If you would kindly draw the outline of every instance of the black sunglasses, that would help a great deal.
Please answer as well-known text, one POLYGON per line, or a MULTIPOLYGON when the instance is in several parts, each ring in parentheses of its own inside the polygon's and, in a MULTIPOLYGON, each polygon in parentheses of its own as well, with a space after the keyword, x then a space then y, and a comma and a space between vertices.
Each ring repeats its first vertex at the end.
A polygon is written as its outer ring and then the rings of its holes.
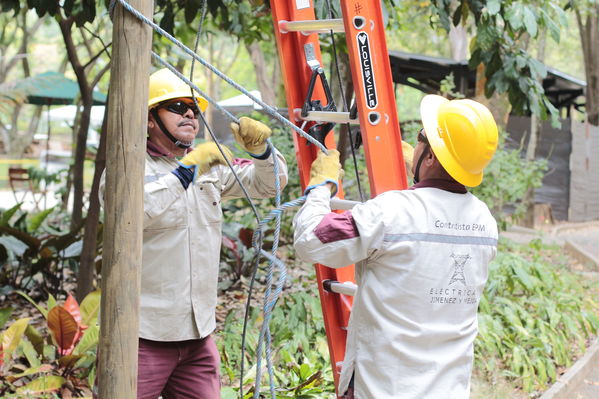
POLYGON ((179 100, 173 102, 167 103, 162 107, 170 112, 175 113, 180 115, 184 115, 187 111, 191 109, 193 113, 195 118, 197 119, 201 111, 193 104, 189 104, 183 101, 179 100))
POLYGON ((425 133, 424 128, 422 128, 418 133, 417 137, 417 141, 420 142, 427 144, 429 144, 428 140, 424 133, 425 133))

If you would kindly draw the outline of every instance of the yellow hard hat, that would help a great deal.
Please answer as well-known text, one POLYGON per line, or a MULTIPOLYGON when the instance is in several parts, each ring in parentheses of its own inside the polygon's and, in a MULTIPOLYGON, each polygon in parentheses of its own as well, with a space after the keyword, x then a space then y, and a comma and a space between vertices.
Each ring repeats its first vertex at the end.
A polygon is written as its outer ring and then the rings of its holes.
POLYGON ((496 150, 498 142, 498 130, 494 119, 487 107, 475 101, 466 99, 449 100, 437 95, 427 95, 421 100, 420 112, 426 136, 435 155, 443 167, 456 181, 470 187, 478 186, 482 182, 483 170, 490 162, 496 150))
MULTIPOLYGON (((190 87, 172 72, 168 68, 163 68, 150 75, 149 88, 149 98, 148 107, 150 108, 159 103, 168 100, 178 98, 192 98, 190 87)), ((198 95, 197 94, 196 98, 201 111, 205 111, 208 105, 208 101, 204 98, 198 95)))

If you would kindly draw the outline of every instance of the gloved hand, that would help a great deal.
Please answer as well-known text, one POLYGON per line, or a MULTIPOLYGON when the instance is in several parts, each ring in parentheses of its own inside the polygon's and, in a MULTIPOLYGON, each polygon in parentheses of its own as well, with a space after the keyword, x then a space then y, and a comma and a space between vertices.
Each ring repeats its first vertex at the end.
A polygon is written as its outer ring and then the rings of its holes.
MULTIPOLYGON (((214 166, 218 164, 226 165, 225 157, 221 153, 216 143, 211 141, 200 144, 197 146, 190 152, 183 157, 180 162, 183 166, 192 167, 190 166, 197 165, 196 174, 203 174, 209 171, 214 166)), ((221 145, 224 154, 230 162, 233 158, 233 154, 226 146, 221 145)))
POLYGON ((264 124, 248 117, 240 117, 240 124, 231 123, 230 127, 235 139, 245 151, 246 151, 251 155, 260 155, 265 153, 267 149, 267 144, 266 140, 271 136, 271 129, 264 124))
POLYGON ((331 196, 334 196, 338 190, 338 180, 341 178, 343 170, 341 169, 341 165, 339 161, 340 154, 336 149, 329 150, 328 156, 322 152, 319 152, 316 158, 311 165, 310 178, 309 184, 304 193, 306 196, 310 190, 318 186, 328 183, 333 183, 334 185, 331 196))

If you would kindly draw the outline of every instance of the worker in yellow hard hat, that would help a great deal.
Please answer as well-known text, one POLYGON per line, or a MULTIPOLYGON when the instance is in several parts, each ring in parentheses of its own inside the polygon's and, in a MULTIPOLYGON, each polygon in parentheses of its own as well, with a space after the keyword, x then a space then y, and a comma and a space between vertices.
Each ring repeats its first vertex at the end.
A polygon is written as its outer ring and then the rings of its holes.
POLYGON ((233 159, 230 150, 213 142, 205 142, 193 147, 193 142, 199 130, 199 114, 207 109, 208 102, 197 95, 197 108, 189 87, 168 69, 162 69, 150 75, 149 88, 148 136, 144 184, 144 209, 143 254, 141 276, 139 347, 138 368, 138 398, 176 397, 216 399, 220 397, 219 354, 211 335, 215 327, 215 313, 223 219, 220 201, 244 196, 242 188, 237 181, 234 172, 253 198, 267 198, 276 194, 274 165, 277 161, 281 188, 287 183, 287 167, 283 156, 266 142, 272 132, 266 125, 250 118, 242 117, 239 124, 232 124, 231 129, 236 141, 249 155, 251 159, 233 159))
POLYGON ((480 185, 485 167, 490 161, 497 147, 498 135, 494 119, 486 106, 471 100, 450 100, 430 94, 421 101, 421 115, 424 128, 420 131, 411 166, 416 184, 407 190, 386 192, 343 213, 331 213, 328 199, 335 191, 341 169, 338 152, 331 150, 328 156, 320 153, 312 165, 310 182, 306 202, 294 219, 295 234, 294 245, 298 255, 303 260, 336 268, 354 264, 358 288, 354 300, 348 330, 345 357, 337 390, 348 398, 372 399, 385 398, 469 398, 474 343, 477 332, 477 308, 486 282, 489 262, 495 257, 498 236, 497 225, 487 206, 465 188, 480 185))

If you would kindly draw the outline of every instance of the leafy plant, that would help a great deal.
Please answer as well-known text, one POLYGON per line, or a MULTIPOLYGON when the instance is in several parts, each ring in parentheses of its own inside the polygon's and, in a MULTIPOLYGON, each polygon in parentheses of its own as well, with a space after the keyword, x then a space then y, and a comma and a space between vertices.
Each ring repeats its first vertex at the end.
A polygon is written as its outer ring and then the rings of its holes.
POLYGON ((492 161, 485 170, 485 176, 482 184, 470 190, 473 194, 486 203, 497 220, 500 228, 506 229, 509 211, 512 219, 516 219, 523 215, 528 204, 522 200, 529 189, 540 187, 547 167, 547 160, 538 160, 530 161, 523 158, 520 149, 508 150, 504 145, 504 132, 500 136, 500 143, 492 161))
MULTIPOLYGON (((45 307, 37 304, 24 293, 19 293, 35 306, 44 317, 47 330, 46 339, 30 322, 31 318, 22 318, 13 322, 1 335, 0 366, 4 379, 0 384, 0 395, 5 398, 22 397, 21 395, 42 394, 61 390, 71 393, 83 393, 91 395, 88 386, 92 385, 95 375, 95 354, 99 336, 97 320, 100 303, 100 292, 96 291, 89 294, 79 306, 73 296, 69 295, 63 305, 58 305, 51 294, 45 307)), ((13 311, 2 310, 5 314, 13 311)))
POLYGON ((455 78, 453 72, 452 72, 440 81, 440 94, 445 97, 453 98, 457 99, 464 98, 463 94, 456 90, 455 78))
POLYGON ((477 367, 490 374, 499 373, 513 380, 527 392, 543 389, 550 383, 556 381, 558 367, 568 367, 573 357, 584 352, 586 339, 597 333, 599 326, 599 304, 591 298, 585 296, 586 289, 575 274, 566 271, 565 262, 557 247, 548 247, 537 240, 526 246, 521 246, 505 241, 501 242, 496 260, 490 264, 488 282, 479 306, 479 335, 475 344, 475 356, 477 367))
MULTIPOLYGON (((68 169, 62 169, 52 172, 49 171, 45 168, 32 166, 27 169, 30 178, 35 188, 46 188, 53 184, 57 184, 62 182, 66 182, 68 173, 68 169)), ((62 195, 66 189, 66 187, 63 183, 57 190, 54 190, 57 195, 62 195)))
POLYGON ((54 208, 31 214, 21 211, 21 202, 12 208, 5 211, 0 211, 0 288, 2 292, 6 293, 16 289, 32 289, 37 283, 46 291, 56 294, 60 288, 63 279, 62 272, 65 265, 70 265, 79 254, 76 243, 81 240, 79 230, 64 233, 52 226, 53 220, 49 217, 54 213, 54 208))
MULTIPOLYGON (((333 380, 319 298, 307 292, 294 292, 285 294, 273 312, 270 326, 272 333, 272 353, 275 382, 277 389, 277 397, 286 398, 320 398, 325 393, 334 393, 333 380)), ((223 398, 236 397, 239 383, 238 373, 241 357, 240 351, 242 326, 237 312, 231 311, 225 321, 224 330, 218 336, 217 343, 221 353, 221 374, 228 380, 227 384, 230 388, 223 389, 223 398)), ((256 373, 256 349, 260 327, 262 322, 261 309, 255 307, 252 312, 246 340, 247 346, 245 354, 246 373, 243 381, 245 397, 252 397, 256 373)), ((263 372, 261 392, 269 391, 268 373, 265 368, 263 372)), ((266 368, 265 361, 261 364, 266 368)))

